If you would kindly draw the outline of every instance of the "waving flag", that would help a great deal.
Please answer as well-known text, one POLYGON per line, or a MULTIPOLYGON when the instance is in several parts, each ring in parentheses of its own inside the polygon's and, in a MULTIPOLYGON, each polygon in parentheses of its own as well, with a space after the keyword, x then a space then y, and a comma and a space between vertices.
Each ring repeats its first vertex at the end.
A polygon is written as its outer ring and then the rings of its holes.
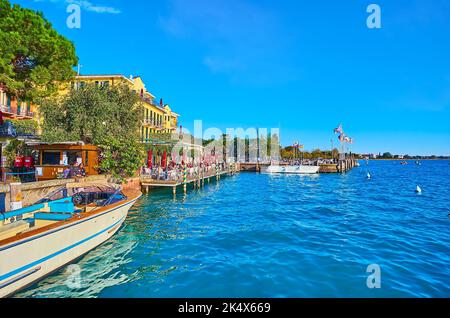
POLYGON ((342 124, 340 124, 339 127, 334 129, 334 133, 337 134, 343 134, 343 131, 342 124))
POLYGON ((344 139, 345 142, 352 144, 353 143, 353 139, 347 136, 345 136, 344 139))

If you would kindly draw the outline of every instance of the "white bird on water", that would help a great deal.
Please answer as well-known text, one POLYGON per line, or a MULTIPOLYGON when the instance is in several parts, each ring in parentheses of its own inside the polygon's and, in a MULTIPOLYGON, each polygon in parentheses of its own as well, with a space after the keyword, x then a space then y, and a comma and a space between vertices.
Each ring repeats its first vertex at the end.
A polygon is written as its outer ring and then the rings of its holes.
POLYGON ((415 192, 418 194, 421 194, 422 192, 422 190, 417 184, 415 192))
POLYGON ((371 179, 371 177, 370 173, 367 173, 367 179, 371 179))

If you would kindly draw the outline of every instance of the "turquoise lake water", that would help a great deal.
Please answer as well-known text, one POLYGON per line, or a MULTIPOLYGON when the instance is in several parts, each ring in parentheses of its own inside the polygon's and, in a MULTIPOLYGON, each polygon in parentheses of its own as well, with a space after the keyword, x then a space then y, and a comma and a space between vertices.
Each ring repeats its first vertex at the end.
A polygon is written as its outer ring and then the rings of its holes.
POLYGON ((16 296, 21 297, 450 297, 450 206, 450 161, 423 161, 419 167, 412 160, 408 166, 401 166, 398 161, 370 161, 344 175, 281 176, 246 173, 224 178, 218 183, 213 182, 200 190, 190 190, 185 198, 181 192, 174 198, 171 191, 156 191, 140 200, 131 210, 123 228, 110 240, 79 260, 81 283, 80 288, 69 288, 65 283, 70 275, 68 269, 63 269, 16 296), (381 289, 369 289, 366 284, 367 276, 366 269, 369 264, 379 264, 381 271, 381 289), (424 190, 421 195, 414 193, 417 184, 424 190), (366 178, 368 172, 372 175, 371 181, 366 178))

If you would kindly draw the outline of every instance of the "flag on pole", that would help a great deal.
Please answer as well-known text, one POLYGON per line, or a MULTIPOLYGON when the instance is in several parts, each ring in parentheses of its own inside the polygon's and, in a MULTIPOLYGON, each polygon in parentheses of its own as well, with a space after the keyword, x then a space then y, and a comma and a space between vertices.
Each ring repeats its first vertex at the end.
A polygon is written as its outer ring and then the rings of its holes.
POLYGON ((338 127, 339 128, 335 128, 334 131, 335 134, 343 134, 343 130, 342 125, 341 123, 338 127))
POLYGON ((345 142, 352 144, 353 142, 353 138, 351 138, 347 136, 345 136, 344 139, 345 142))

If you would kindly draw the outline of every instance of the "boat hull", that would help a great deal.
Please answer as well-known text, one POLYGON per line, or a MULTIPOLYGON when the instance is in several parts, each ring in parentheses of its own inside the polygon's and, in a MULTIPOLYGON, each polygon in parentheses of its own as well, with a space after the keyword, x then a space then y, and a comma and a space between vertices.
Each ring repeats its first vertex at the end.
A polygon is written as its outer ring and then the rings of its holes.
POLYGON ((263 173, 276 174, 315 174, 319 172, 319 166, 308 166, 304 165, 296 166, 283 166, 279 165, 281 166, 271 166, 263 168, 261 172, 263 173))
POLYGON ((136 197, 94 214, 61 225, 19 240, 0 245, 0 297, 8 296, 32 284, 56 270, 68 264, 103 243, 116 233, 124 222, 130 208, 139 197, 136 197))

